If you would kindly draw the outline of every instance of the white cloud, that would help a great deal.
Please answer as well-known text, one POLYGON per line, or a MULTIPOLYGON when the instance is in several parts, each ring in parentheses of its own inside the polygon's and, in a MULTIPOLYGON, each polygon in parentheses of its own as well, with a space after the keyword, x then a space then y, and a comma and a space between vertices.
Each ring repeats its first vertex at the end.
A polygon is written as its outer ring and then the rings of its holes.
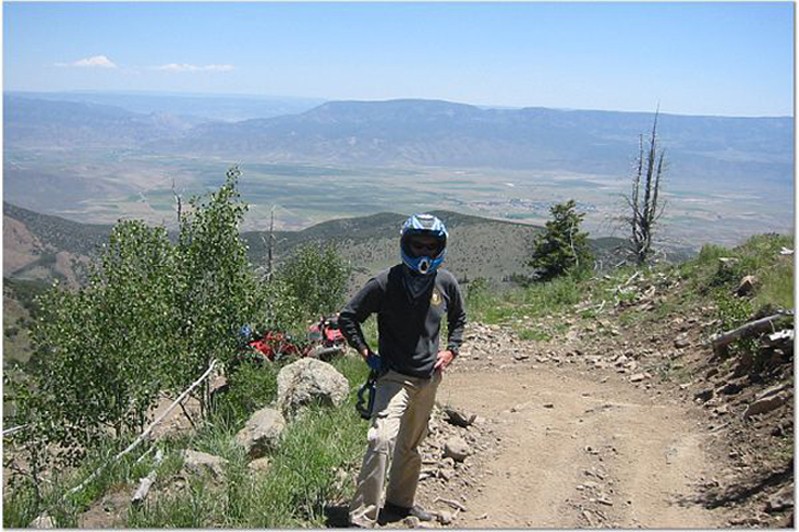
POLYGON ((207 65, 198 65, 171 63, 155 67, 156 70, 175 72, 225 72, 234 70, 234 66, 225 64, 219 65, 215 64, 207 65))
POLYGON ((67 67, 112 68, 118 68, 116 64, 111 61, 106 55, 98 55, 82 59, 69 63, 57 63, 57 66, 67 67))

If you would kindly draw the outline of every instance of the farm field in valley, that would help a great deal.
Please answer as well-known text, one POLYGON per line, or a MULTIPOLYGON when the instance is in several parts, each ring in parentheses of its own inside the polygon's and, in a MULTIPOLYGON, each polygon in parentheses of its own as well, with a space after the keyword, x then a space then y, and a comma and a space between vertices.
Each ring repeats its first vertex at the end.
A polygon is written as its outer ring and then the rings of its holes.
MULTIPOLYGON (((299 230, 326 220, 385 212, 407 213, 425 210, 446 210, 543 226, 548 219, 550 205, 574 198, 585 216, 585 226, 593 236, 623 236, 626 232, 617 219, 626 212, 623 195, 628 192, 630 176, 579 174, 571 172, 413 167, 356 168, 171 156, 156 156, 130 151, 109 151, 15 150, 6 154, 4 184, 6 201, 41 212, 58 215, 84 223, 113 223, 122 218, 141 218, 151 223, 174 225, 175 190, 185 199, 218 187, 230 165, 237 164, 241 167, 240 192, 250 207, 244 230, 267 230, 272 207, 275 211, 275 228, 282 230, 299 230)), ((772 181, 731 184, 725 188, 698 180, 689 183, 673 168, 666 176, 662 192, 666 202, 661 235, 669 244, 697 248, 707 241, 732 246, 751 234, 763 232, 789 232, 793 230, 793 187, 772 181)))

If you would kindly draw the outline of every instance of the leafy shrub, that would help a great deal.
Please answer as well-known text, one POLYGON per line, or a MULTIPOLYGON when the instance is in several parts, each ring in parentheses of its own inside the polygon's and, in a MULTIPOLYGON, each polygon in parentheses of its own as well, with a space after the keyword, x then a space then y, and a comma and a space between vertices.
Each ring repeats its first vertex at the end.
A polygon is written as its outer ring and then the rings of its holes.
POLYGON ((320 246, 309 244, 303 246, 281 267, 276 276, 277 292, 281 297, 285 297, 296 306, 296 314, 305 319, 313 318, 338 311, 343 303, 344 293, 350 270, 333 246, 329 245, 320 246))
POLYGON ((184 388, 206 368, 212 359, 222 357, 236 350, 238 339, 236 333, 243 324, 254 322, 256 311, 262 299, 253 270, 247 259, 246 247, 239 235, 239 228, 247 208, 239 199, 237 188, 240 171, 235 167, 227 172, 225 184, 207 198, 192 198, 191 203, 193 210, 182 218, 179 242, 177 247, 178 267, 174 280, 180 288, 180 297, 175 301, 180 317, 179 330, 173 331, 186 339, 186 348, 173 354, 171 388, 175 390, 184 388))
POLYGON ((232 425, 244 420, 252 413, 274 401, 277 396, 277 383, 276 378, 280 367, 275 363, 267 363, 260 366, 245 363, 238 366, 228 376, 229 390, 221 395, 214 403, 214 415, 227 424, 232 425))
MULTIPOLYGON (((30 429, 19 434, 29 459, 36 462, 51 443, 63 448, 57 459, 75 464, 110 427, 120 437, 141 430, 160 391, 180 392, 205 370, 210 360, 234 352, 237 341, 235 332, 241 324, 251 322, 258 298, 257 285, 237 229, 247 208, 238 201, 237 184, 239 172, 235 167, 227 173, 225 184, 206 199, 192 198, 193 211, 182 218, 178 244, 171 244, 164 228, 151 228, 138 221, 121 222, 115 227, 103 251, 100 267, 93 273, 88 286, 74 293, 56 287, 42 296, 39 319, 32 333, 37 356, 31 367, 31 384, 18 395, 20 423, 30 423, 30 429)), ((207 387, 196 394, 204 407, 207 396, 207 387)))
POLYGON ((173 308, 175 296, 169 279, 174 269, 174 255, 165 230, 148 228, 139 222, 121 222, 113 231, 102 255, 100 269, 94 273, 89 286, 75 293, 55 289, 42 296, 40 316, 32 333, 37 356, 31 367, 31 388, 20 393, 19 402, 22 421, 33 424, 21 437, 57 443, 66 452, 60 457, 74 464, 110 426, 117 436, 142 429, 147 413, 156 401, 161 378, 168 371, 164 354, 174 352, 177 344, 171 330, 174 321, 173 308))

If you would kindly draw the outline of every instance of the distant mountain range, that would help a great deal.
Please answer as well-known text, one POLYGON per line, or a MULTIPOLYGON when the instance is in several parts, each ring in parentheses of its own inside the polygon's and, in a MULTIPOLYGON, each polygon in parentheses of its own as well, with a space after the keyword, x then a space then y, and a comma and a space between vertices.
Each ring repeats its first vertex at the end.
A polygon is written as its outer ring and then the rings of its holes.
POLYGON ((119 107, 128 111, 145 114, 168 114, 178 116, 196 122, 217 120, 222 121, 238 121, 256 118, 263 118, 300 113, 322 104, 326 100, 310 98, 244 95, 218 95, 182 93, 74 91, 64 92, 12 92, 5 93, 9 96, 19 96, 34 99, 82 103, 119 107))
MULTIPOLYGON (((341 101, 325 103, 303 112, 234 122, 220 122, 162 112, 142 113, 89 101, 59 101, 6 93, 4 100, 4 149, 99 148, 131 149, 154 154, 221 158, 246 161, 361 166, 412 166, 515 169, 618 175, 629 174, 631 161, 636 156, 638 135, 650 132, 654 114, 532 108, 517 109, 489 109, 443 101, 399 100, 376 102, 341 101)), ((792 117, 752 118, 704 117, 662 114, 659 118, 658 133, 678 181, 717 179, 727 182, 760 180, 790 182, 793 177, 794 130, 792 117)))

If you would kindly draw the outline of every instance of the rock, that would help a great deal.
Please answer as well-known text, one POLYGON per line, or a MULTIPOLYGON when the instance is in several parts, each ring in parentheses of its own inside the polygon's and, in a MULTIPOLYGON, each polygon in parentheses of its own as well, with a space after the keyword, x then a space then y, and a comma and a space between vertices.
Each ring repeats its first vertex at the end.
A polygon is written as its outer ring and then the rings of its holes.
POLYGON ((297 414, 303 407, 317 402, 327 406, 340 406, 349 394, 349 384, 346 378, 342 375, 330 364, 313 358, 303 358, 281 369, 277 377, 278 391, 278 405, 285 415, 291 416, 297 414))
POLYGON ((451 511, 445 510, 441 510, 436 513, 436 518, 437 522, 443 525, 447 525, 451 524, 453 520, 453 515, 451 511))
POLYGON ((740 297, 749 295, 753 292, 754 288, 758 282, 758 278, 752 275, 746 275, 740 282, 738 286, 735 291, 735 294, 740 297))
POLYGON ((792 387, 792 383, 783 383, 776 385, 762 391, 756 395, 756 399, 760 399, 772 396, 777 394, 792 387))
POLYGON ((471 453, 470 449, 466 441, 463 438, 455 436, 446 441, 444 451, 444 456, 453 458, 457 462, 463 462, 471 453))
POLYGON ((741 383, 737 382, 728 382, 717 391, 721 394, 728 395, 733 395, 738 393, 745 387, 741 383))
POLYGON ((185 449, 182 456, 184 461, 183 469, 191 473, 198 475, 210 474, 215 479, 222 479, 224 475, 224 467, 228 462, 226 459, 203 452, 185 449))
POLYGON ((780 394, 781 395, 773 395, 762 398, 755 401, 748 406, 743 415, 744 419, 754 415, 770 412, 776 409, 786 402, 786 397, 780 394))
POLYGON ((244 447, 246 452, 253 460, 264 456, 268 450, 277 448, 282 433, 286 425, 283 415, 278 411, 272 408, 266 407, 254 413, 244 426, 235 437, 236 442, 244 447))
POLYGON ((33 521, 29 525, 30 528, 41 529, 52 529, 56 527, 54 520, 45 512, 40 515, 33 521))
POLYGON ((437 471, 437 476, 447 482, 451 480, 455 475, 454 469, 450 468, 442 468, 437 471))
POLYGON ((712 412, 717 416, 722 416, 727 414, 731 411, 728 404, 723 404, 713 409, 712 412))
POLYGON ((248 467, 251 471, 260 473, 268 471, 270 464, 270 460, 266 457, 262 457, 251 461, 248 465, 248 467))
POLYGON ((452 425, 465 428, 470 426, 474 423, 477 416, 474 414, 458 410, 452 407, 444 407, 445 421, 452 425))
POLYGON ((686 334, 681 334, 676 338, 674 342, 674 346, 678 349, 682 349, 686 347, 690 346, 691 343, 686 334))
POLYGON ((769 513, 781 512, 782 511, 794 507, 793 491, 792 486, 785 486, 780 490, 769 498, 766 504, 765 511, 769 513))
POLYGON ((221 375, 216 375, 209 385, 210 394, 213 395, 225 393, 229 390, 229 384, 228 380, 225 376, 221 375))
POLYGON ((777 522, 775 528, 779 528, 794 529, 794 511, 790 511, 792 512, 784 517, 777 522))
POLYGON ((402 519, 401 523, 404 527, 409 528, 415 528, 419 527, 420 523, 420 521, 417 517, 413 516, 409 516, 402 519))
POLYGON ((694 396, 695 399, 701 402, 706 402, 713 398, 715 393, 714 389, 708 389, 701 391, 697 392, 694 396))
POLYGON ((631 375, 629 380, 631 381, 629 382, 638 382, 642 381, 647 378, 646 374, 644 373, 636 373, 638 374, 631 375))

